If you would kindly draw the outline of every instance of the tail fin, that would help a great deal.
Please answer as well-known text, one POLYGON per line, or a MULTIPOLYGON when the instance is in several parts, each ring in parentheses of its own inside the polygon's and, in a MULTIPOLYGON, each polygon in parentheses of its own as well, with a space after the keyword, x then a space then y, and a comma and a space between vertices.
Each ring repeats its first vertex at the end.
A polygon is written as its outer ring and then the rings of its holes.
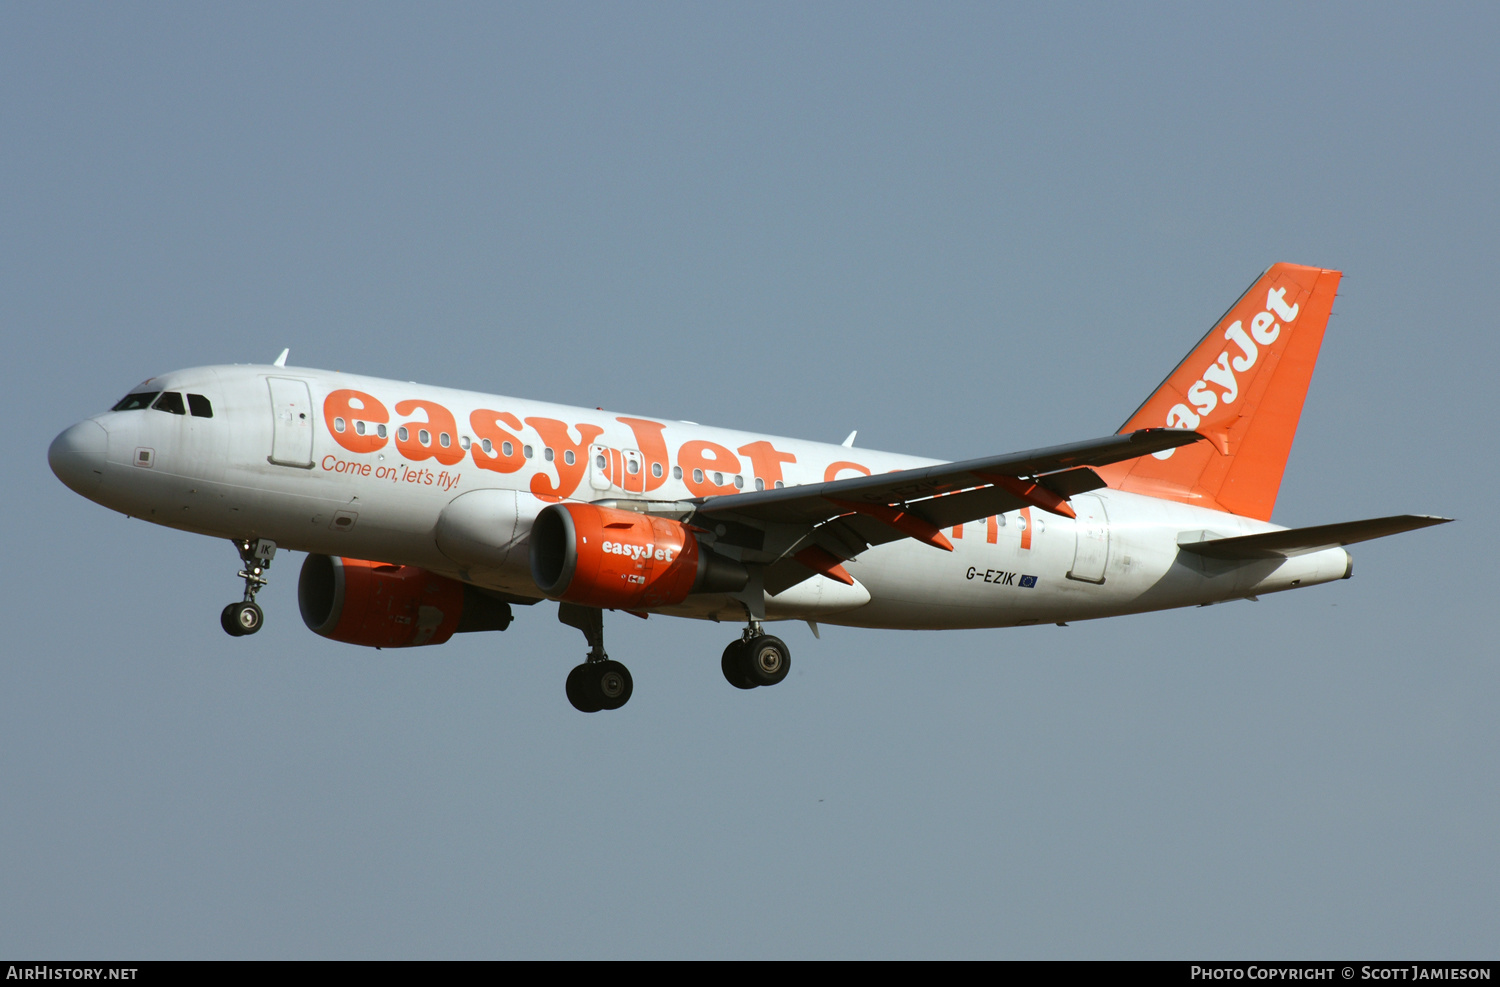
POLYGON ((1122 427, 1121 432, 1164 426, 1197 430, 1210 440, 1097 469, 1111 487, 1265 520, 1270 518, 1341 275, 1339 271, 1276 263, 1252 285, 1122 427))

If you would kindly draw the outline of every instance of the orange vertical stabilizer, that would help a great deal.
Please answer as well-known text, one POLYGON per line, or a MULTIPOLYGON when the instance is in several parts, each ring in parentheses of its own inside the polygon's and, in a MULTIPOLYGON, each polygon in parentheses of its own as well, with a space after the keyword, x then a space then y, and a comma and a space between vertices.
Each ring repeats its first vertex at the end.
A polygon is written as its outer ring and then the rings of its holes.
POLYGON ((1120 429, 1121 433, 1148 427, 1190 428, 1208 437, 1207 441, 1096 469, 1111 487, 1265 520, 1270 518, 1341 276, 1338 271, 1288 264, 1275 264, 1252 285, 1120 429))

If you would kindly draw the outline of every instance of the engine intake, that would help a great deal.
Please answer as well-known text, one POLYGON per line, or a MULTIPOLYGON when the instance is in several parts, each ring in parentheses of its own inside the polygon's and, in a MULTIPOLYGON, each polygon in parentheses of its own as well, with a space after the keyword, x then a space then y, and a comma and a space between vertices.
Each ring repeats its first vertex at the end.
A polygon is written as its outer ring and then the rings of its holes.
POLYGON ((444 644, 454 633, 484 630, 504 630, 512 620, 509 604, 489 596, 476 588, 417 567, 313 554, 305 559, 298 582, 298 606, 306 626, 318 635, 342 642, 380 648, 444 644))
POLYGON ((530 537, 531 569, 536 586, 549 598, 589 606, 619 609, 646 608, 677 604, 693 593, 734 592, 748 584, 749 574, 742 564, 701 547, 695 535, 681 521, 579 503, 562 503, 543 508, 533 524, 530 537))

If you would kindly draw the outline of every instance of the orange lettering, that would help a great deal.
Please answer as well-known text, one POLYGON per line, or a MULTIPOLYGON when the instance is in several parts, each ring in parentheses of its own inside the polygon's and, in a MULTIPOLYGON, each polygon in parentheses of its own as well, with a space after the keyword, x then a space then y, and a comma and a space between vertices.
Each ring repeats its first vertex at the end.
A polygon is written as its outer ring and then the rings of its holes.
POLYGON ((577 426, 579 442, 573 443, 566 424, 557 420, 542 418, 528 418, 525 422, 539 433, 546 447, 553 448, 555 456, 553 464, 557 470, 559 482, 554 486, 549 477, 540 472, 533 476, 530 483, 531 492, 540 498, 559 500, 572 494, 582 480, 588 464, 588 446, 604 431, 601 427, 582 423, 577 426), (567 463, 569 450, 573 453, 573 464, 567 463))
POLYGON ((426 421, 407 421, 401 426, 408 434, 403 440, 398 429, 396 448, 407 460, 415 462, 435 457, 442 465, 455 465, 464 458, 464 451, 460 446, 456 421, 449 410, 434 402, 423 400, 404 400, 395 405, 396 414, 409 415, 419 410, 425 413, 426 421), (422 434, 426 433, 426 442, 422 441, 422 434))
POLYGON ((470 424, 477 438, 471 449, 473 460, 479 468, 504 473, 511 473, 520 470, 525 464, 522 441, 518 436, 499 426, 504 424, 517 431, 521 429, 521 423, 513 414, 485 409, 473 411, 470 417, 470 424), (489 453, 484 452, 483 440, 489 440, 491 448, 489 453), (508 455, 504 450, 507 444, 511 447, 508 455))
POLYGON ((776 450, 769 441, 760 440, 738 448, 740 453, 750 458, 753 475, 762 479, 768 488, 774 487, 776 482, 784 480, 781 465, 785 463, 793 463, 797 461, 795 455, 776 450))
POLYGON ((385 446, 388 440, 378 433, 377 426, 389 423, 389 413, 381 402, 368 393, 351 389, 341 389, 331 392, 325 399, 323 409, 326 426, 337 443, 351 452, 358 453, 374 452, 385 446), (356 428, 356 422, 367 422, 365 434, 360 434, 356 428))
POLYGON ((678 451, 678 460, 684 472, 683 481, 691 492, 698 496, 709 496, 733 494, 738 492, 732 481, 732 476, 740 471, 740 461, 728 448, 711 442, 695 440, 683 444, 678 451), (715 471, 725 474, 723 485, 713 483, 712 476, 715 471), (701 471, 695 477, 694 470, 701 471))
POLYGON ((871 469, 851 461, 836 461, 827 467, 824 479, 826 483, 837 478, 837 474, 844 470, 853 470, 867 476, 871 475, 871 469))
POLYGON ((634 434, 637 448, 643 457, 642 468, 637 479, 627 475, 625 489, 630 492, 650 492, 661 486, 665 481, 670 468, 669 455, 663 435, 664 425, 653 421, 633 418, 621 417, 616 420, 630 427, 634 434), (652 472, 652 464, 660 464, 662 476, 655 476, 652 472))

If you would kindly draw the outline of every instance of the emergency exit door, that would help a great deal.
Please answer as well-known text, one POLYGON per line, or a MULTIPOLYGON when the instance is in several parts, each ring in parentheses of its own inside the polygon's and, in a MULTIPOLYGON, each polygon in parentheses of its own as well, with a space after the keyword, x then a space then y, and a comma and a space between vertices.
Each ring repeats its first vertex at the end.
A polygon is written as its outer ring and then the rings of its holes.
POLYGON ((1067 574, 1067 578, 1099 584, 1104 583, 1109 547, 1109 531, 1107 515, 1102 500, 1094 495, 1080 494, 1072 497, 1069 502, 1078 516, 1074 524, 1076 535, 1075 557, 1072 568, 1067 574))

